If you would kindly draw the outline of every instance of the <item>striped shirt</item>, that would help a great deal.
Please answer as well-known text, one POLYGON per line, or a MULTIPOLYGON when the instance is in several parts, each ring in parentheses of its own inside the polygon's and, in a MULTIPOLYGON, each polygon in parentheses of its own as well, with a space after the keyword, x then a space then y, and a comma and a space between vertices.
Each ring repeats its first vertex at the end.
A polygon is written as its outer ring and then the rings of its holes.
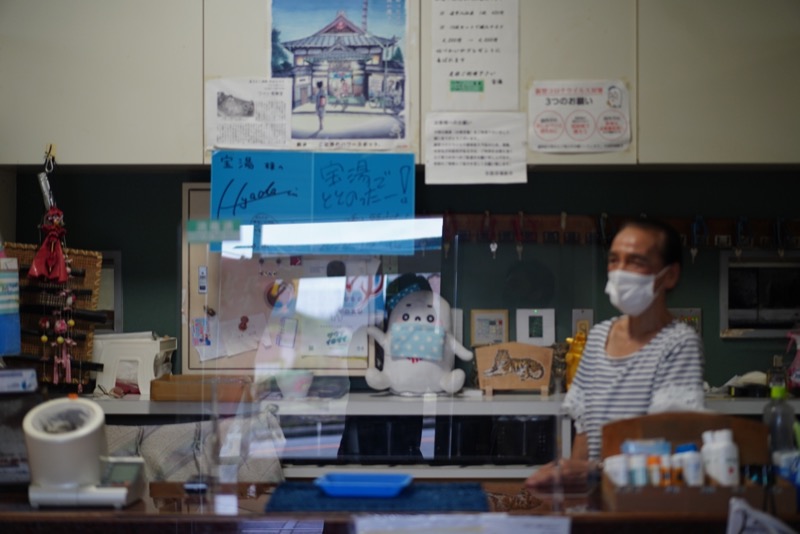
POLYGON ((619 318, 613 318, 597 325, 590 331, 579 367, 564 401, 564 407, 573 419, 577 433, 587 433, 589 459, 599 459, 601 451, 602 425, 612 421, 651 413, 675 410, 703 410, 703 359, 702 342, 694 329, 682 322, 674 321, 666 326, 646 345, 632 354, 622 357, 610 357, 606 351, 606 343, 612 324, 619 318))

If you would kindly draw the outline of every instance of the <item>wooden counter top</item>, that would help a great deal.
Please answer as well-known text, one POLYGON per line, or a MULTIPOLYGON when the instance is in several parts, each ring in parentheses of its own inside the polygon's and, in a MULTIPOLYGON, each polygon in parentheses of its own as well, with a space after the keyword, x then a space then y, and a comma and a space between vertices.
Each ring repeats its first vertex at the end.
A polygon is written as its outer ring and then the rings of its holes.
MULTIPOLYGON (((305 513, 301 515, 285 513, 264 513, 264 507, 275 486, 269 484, 239 485, 239 515, 229 516, 215 514, 209 498, 185 496, 179 483, 152 483, 148 495, 141 501, 123 510, 101 509, 61 509, 49 508, 34 510, 28 504, 24 488, 0 493, 0 523, 3 532, 19 532, 49 534, 75 533, 86 534, 157 534, 162 532, 173 534, 230 534, 274 532, 301 534, 350 533, 350 513, 305 513)), ((674 532, 724 532, 728 517, 716 514, 614 513, 592 510, 592 498, 569 499, 563 503, 566 511, 553 511, 554 503, 527 495, 521 499, 522 481, 487 481, 483 483, 488 495, 491 509, 516 514, 555 514, 570 517, 573 533, 650 532, 674 532), (509 501, 501 500, 508 495, 509 501)), ((796 530, 800 525, 800 516, 787 521, 796 530)))

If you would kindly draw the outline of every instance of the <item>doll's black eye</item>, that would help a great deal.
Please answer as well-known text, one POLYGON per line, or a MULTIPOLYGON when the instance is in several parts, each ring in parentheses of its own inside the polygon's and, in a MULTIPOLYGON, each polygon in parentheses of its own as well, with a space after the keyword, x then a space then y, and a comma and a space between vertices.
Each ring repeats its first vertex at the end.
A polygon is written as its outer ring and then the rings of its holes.
POLYGON ((427 321, 430 323, 434 322, 435 318, 436 317, 432 315, 428 315, 427 317, 427 321))
POLYGON ((404 313, 402 317, 402 318, 404 321, 408 321, 410 317, 411 316, 407 313, 404 313))

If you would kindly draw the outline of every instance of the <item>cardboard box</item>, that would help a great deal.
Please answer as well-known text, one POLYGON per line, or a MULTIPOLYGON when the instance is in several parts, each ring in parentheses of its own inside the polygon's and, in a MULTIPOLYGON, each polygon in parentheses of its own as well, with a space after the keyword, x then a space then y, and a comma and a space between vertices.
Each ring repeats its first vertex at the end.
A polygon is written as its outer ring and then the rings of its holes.
POLYGON ((252 402, 251 386, 253 380, 249 377, 240 377, 224 375, 166 375, 151 381, 150 386, 151 401, 196 401, 211 402, 215 388, 218 402, 252 402))

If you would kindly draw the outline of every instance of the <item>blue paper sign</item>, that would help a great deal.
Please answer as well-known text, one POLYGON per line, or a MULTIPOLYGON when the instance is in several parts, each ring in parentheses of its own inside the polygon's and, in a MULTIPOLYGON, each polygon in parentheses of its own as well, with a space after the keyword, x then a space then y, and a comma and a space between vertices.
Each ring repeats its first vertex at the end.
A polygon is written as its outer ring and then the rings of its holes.
MULTIPOLYGON (((261 225, 280 223, 354 221, 414 218, 415 204, 414 154, 335 153, 280 152, 272 151, 218 151, 212 156, 211 179, 211 216, 215 219, 238 219, 242 225, 255 225, 254 240, 255 249, 267 253, 286 253, 285 247, 279 250, 271 249, 268 243, 261 247, 261 225)), ((327 245, 319 250, 303 248, 306 253, 345 254, 412 254, 414 242, 327 245)), ((219 243, 212 245, 212 250, 220 251, 219 243)))
POLYGON ((322 153, 314 155, 315 189, 314 221, 345 221, 414 218, 414 170, 413 155, 399 154, 349 154, 322 153))
POLYGON ((0 356, 21 354, 21 328, 19 308, 19 275, 18 262, 16 258, 0 258, 0 356))
POLYGON ((211 219, 238 219, 241 224, 265 224, 277 222, 308 222, 313 209, 313 185, 311 179, 311 154, 304 153, 282 152, 219 151, 213 154, 211 172, 211 219))

